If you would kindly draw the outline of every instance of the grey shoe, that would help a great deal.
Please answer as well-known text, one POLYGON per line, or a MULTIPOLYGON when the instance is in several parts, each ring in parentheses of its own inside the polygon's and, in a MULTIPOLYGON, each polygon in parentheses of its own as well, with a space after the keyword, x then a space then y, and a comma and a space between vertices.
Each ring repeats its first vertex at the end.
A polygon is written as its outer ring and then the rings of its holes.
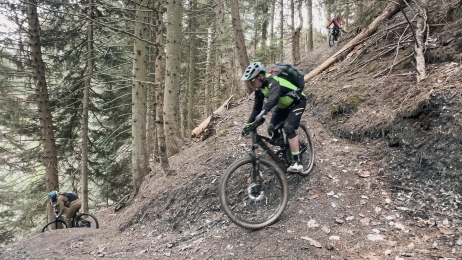
POLYGON ((300 161, 294 161, 287 169, 286 171, 288 172, 297 173, 301 172, 303 170, 303 166, 300 161))

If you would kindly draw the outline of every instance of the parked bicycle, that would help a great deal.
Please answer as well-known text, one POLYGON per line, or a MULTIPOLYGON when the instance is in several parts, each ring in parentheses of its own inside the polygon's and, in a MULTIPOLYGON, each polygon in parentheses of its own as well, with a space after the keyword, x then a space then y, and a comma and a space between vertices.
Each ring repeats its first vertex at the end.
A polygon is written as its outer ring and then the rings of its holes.
MULTIPOLYGON (((76 213, 71 223, 73 225, 69 228, 89 228, 98 229, 99 227, 99 223, 96 217, 93 215, 89 213, 76 213)), ((55 220, 52 221, 48 223, 43 227, 41 232, 43 232, 55 229, 59 229, 68 228, 65 219, 63 215, 58 214, 58 212, 56 208, 56 206, 52 207, 54 208, 55 220)))
MULTIPOLYGON (((236 224, 242 227, 250 229, 259 229, 265 227, 274 223, 282 213, 287 203, 288 197, 288 185, 284 172, 290 164, 292 158, 287 136, 284 135, 282 128, 284 122, 275 127, 284 138, 284 144, 280 145, 279 149, 275 153, 267 144, 270 140, 270 138, 257 134, 257 128, 263 123, 254 123, 251 129, 249 129, 252 139, 252 151, 249 156, 238 159, 227 168, 219 183, 219 197, 221 205, 226 215, 236 224), (260 157, 259 146, 264 149, 272 160, 260 157)), ((297 132, 299 139, 301 160, 304 167, 299 174, 306 177, 312 169, 314 164, 314 147, 308 129, 302 122, 297 132)))
POLYGON ((336 26, 335 26, 327 28, 329 29, 329 40, 328 38, 329 46, 331 47, 333 46, 335 41, 337 41, 341 34, 340 28, 336 26))

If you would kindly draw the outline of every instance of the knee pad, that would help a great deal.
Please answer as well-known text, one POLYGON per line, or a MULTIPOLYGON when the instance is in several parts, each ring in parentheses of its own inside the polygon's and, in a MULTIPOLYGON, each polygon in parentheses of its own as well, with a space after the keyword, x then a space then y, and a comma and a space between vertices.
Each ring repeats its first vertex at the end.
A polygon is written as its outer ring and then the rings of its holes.
POLYGON ((296 135, 295 129, 294 129, 293 125, 289 124, 286 122, 284 125, 284 131, 287 137, 290 139, 294 138, 296 135))

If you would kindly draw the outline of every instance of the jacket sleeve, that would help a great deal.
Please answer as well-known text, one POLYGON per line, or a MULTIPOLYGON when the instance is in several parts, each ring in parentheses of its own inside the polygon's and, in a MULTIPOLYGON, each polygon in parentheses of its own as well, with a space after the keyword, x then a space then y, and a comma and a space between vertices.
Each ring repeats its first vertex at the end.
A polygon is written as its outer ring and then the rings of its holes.
POLYGON ((270 89, 270 91, 267 102, 266 103, 263 108, 266 112, 268 112, 275 106, 276 106, 279 101, 281 94, 281 87, 279 83, 279 82, 274 79, 270 78, 272 79, 269 79, 270 89))
POLYGON ((262 90, 258 90, 256 91, 255 92, 255 97, 253 109, 251 114, 249 118, 247 123, 250 123, 255 121, 255 117, 262 111, 262 109, 264 102, 264 97, 262 92, 260 91, 262 90))

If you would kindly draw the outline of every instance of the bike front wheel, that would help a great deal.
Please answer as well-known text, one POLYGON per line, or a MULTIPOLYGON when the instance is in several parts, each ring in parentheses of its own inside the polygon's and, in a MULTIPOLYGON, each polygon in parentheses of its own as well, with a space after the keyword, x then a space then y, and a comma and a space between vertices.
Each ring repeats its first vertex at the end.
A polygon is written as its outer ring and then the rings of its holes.
POLYGON ((335 41, 333 33, 330 33, 329 36, 328 42, 330 47, 332 47, 334 44, 334 39, 335 41))
POLYGON ((288 197, 288 187, 286 178, 280 168, 273 162, 264 158, 259 158, 259 168, 260 176, 262 180, 260 189, 260 193, 256 196, 250 190, 256 185, 252 180, 252 175, 255 165, 255 159, 251 157, 245 157, 236 161, 227 168, 219 183, 219 197, 221 205, 226 215, 236 224, 244 228, 253 229, 259 229, 272 224, 277 220, 282 213, 287 203, 288 197))
POLYGON ((53 221, 52 221, 48 223, 42 228, 41 232, 49 231, 58 229, 67 228, 66 222, 62 220, 58 219, 53 221))
POLYGON ((74 221, 74 227, 81 228, 87 228, 98 229, 99 227, 99 223, 96 217, 89 213, 80 213, 82 214, 78 214, 78 215, 74 221))

